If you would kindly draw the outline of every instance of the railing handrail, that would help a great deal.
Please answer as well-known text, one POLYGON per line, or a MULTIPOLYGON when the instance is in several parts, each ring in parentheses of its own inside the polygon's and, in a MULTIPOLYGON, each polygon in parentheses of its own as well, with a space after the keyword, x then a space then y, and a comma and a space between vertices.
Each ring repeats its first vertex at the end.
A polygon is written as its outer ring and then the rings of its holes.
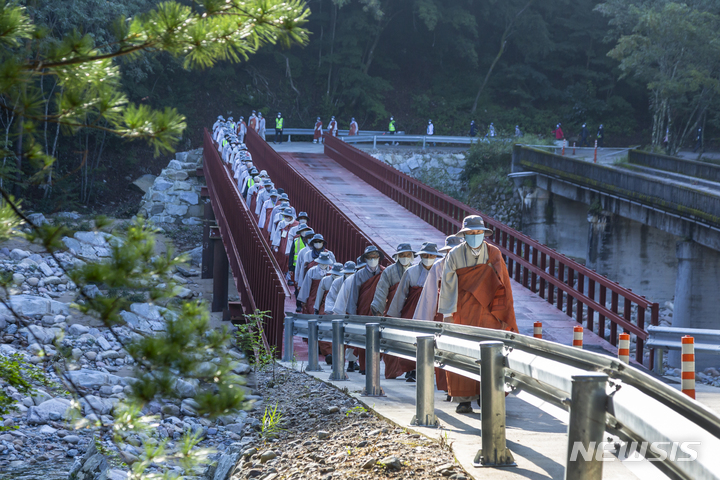
MULTIPOLYGON (((611 343, 615 344, 617 340, 617 325, 637 335, 637 358, 641 363, 644 352, 643 342, 647 337, 644 327, 646 309, 650 309, 652 325, 658 323, 659 305, 627 289, 556 251, 439 191, 427 186, 366 153, 336 138, 325 138, 325 154, 339 162, 351 171, 446 234, 454 233, 465 215, 474 214, 482 216, 487 224, 495 230, 493 237, 488 239, 499 247, 510 263, 509 268, 512 277, 515 266, 514 278, 528 288, 528 276, 532 276, 531 290, 535 292, 535 281, 540 278, 542 290, 545 286, 543 282, 549 282, 552 289, 557 288, 568 297, 567 315, 572 316, 571 302, 578 301, 578 322, 583 323, 580 314, 585 307, 599 312, 601 327, 606 317, 611 323, 611 343), (599 285, 602 302, 607 288, 612 294, 613 307, 609 312, 603 304, 599 309, 598 302, 591 301, 584 291, 586 278, 590 289, 599 285), (554 272, 547 273, 543 269, 549 266, 544 264, 540 267, 536 264, 538 253, 553 266, 561 267, 556 277, 554 272), (638 326, 632 324, 630 316, 632 302, 638 306, 638 326), (622 296, 625 302, 623 315, 616 311, 618 296, 622 296), (577 272, 578 289, 573 285, 577 272), (568 280, 565 279, 565 267, 568 271, 568 280), (531 248, 534 261, 530 261, 531 248)), ((563 301, 561 293, 557 300, 557 308, 562 309, 563 301)), ((547 300, 553 304, 554 291, 549 290, 547 300)), ((588 315, 588 327, 592 328, 594 320, 588 315)), ((650 365, 654 364, 654 353, 650 350, 650 365)))
POLYGON ((270 343, 280 349, 282 341, 282 323, 284 316, 284 299, 290 296, 290 291, 284 281, 282 272, 253 216, 242 198, 230 171, 221 159, 209 132, 205 128, 204 133, 203 168, 211 201, 231 269, 241 298, 246 297, 249 304, 245 306, 246 313, 252 313, 257 309, 271 312, 271 320, 266 322, 266 335, 270 338, 270 343), (248 268, 253 269, 253 276, 245 275, 248 268), (255 248, 249 247, 248 242, 254 243, 255 248))
MULTIPOLYGON (((474 379, 478 378, 480 358, 478 344, 485 341, 500 341, 506 346, 505 382, 567 410, 571 407, 572 399, 568 398, 570 378, 569 372, 573 369, 606 374, 609 378, 608 389, 617 392, 632 387, 645 396, 679 414, 689 424, 683 428, 697 427, 713 436, 720 443, 720 417, 706 406, 639 369, 612 357, 549 341, 506 331, 420 320, 350 315, 305 315, 289 313, 285 321, 292 320, 294 336, 307 337, 308 320, 317 320, 319 332, 328 333, 333 320, 342 320, 346 326, 344 344, 365 348, 365 340, 358 328, 368 323, 379 323, 381 331, 381 352, 416 360, 413 348, 417 335, 435 335, 435 367, 448 370, 474 379), (547 359, 555 364, 557 368, 540 367, 537 362, 523 358, 514 359, 518 352, 547 359), (389 332, 392 340, 382 340, 383 332, 389 332), (523 371, 513 368, 521 365, 528 366, 523 371)), ((644 438, 645 429, 636 429, 632 422, 648 425, 656 424, 658 420, 653 409, 646 410, 647 400, 631 406, 626 400, 616 400, 609 394, 606 406, 606 429, 626 439, 651 442, 661 440, 654 437, 644 438), (627 417, 628 406, 633 407, 631 417, 627 417)), ((663 460, 665 466, 684 478, 699 478, 694 468, 707 469, 707 465, 699 466, 681 465, 669 457, 663 460)), ((325 334, 318 337, 326 340, 331 337, 325 334)))

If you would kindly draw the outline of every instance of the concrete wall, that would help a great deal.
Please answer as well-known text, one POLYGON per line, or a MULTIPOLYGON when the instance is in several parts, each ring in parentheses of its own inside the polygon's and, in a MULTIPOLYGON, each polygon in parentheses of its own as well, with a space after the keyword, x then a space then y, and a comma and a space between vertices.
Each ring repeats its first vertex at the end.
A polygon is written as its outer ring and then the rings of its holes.
POLYGON ((587 222, 588 206, 580 202, 575 202, 540 188, 533 188, 522 191, 523 199, 523 205, 520 230, 531 237, 548 246, 581 263, 585 262, 587 247, 587 222))
POLYGON ((635 221, 615 215, 591 215, 588 224, 588 237, 587 266, 624 286, 661 304, 667 301, 672 301, 675 293, 676 275, 678 262, 674 251, 679 238, 635 221))
POLYGON ((701 178, 718 182, 720 182, 720 165, 690 160, 664 155, 654 154, 637 150, 630 150, 628 157, 630 163, 647 167, 701 178))

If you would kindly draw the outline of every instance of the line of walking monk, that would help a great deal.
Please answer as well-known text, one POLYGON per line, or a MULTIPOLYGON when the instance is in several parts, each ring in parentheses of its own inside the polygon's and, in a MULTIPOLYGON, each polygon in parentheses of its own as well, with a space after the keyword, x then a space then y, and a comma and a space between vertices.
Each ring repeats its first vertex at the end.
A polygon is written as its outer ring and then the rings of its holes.
MULTIPOLYGON (((294 285, 297 311, 308 314, 325 314, 383 316, 453 323, 518 332, 515 317, 510 279, 505 263, 498 248, 485 242, 485 237, 492 233, 480 216, 467 216, 457 234, 449 236, 441 248, 431 242, 425 242, 417 251, 408 243, 399 244, 392 256, 393 263, 386 268, 382 264, 385 255, 375 245, 368 246, 355 261, 337 262, 325 239, 308 225, 309 217, 306 212, 295 213, 287 194, 276 189, 267 173, 254 168, 249 152, 245 151, 240 155, 225 155, 224 159, 234 171, 239 189, 269 241, 290 285, 294 285)), ((479 382, 436 368, 437 389, 448 392, 448 399, 458 403, 456 411, 460 413, 473 413, 472 402, 479 399, 479 382)), ((347 349, 345 359, 333 359, 331 344, 321 341, 319 348, 328 365, 335 361, 348 361, 347 371, 365 373, 365 351, 359 348, 347 349)), ((415 382, 415 362, 384 353, 385 377, 393 380, 405 374, 406 381, 415 382)))

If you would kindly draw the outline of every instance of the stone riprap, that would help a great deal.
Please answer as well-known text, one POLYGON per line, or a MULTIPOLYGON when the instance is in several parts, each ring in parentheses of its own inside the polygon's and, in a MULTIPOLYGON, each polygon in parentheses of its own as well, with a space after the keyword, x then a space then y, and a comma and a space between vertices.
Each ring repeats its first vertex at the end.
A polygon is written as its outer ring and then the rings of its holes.
MULTIPOLYGON (((198 225, 202 224, 203 208, 200 196, 201 189, 204 183, 200 181, 196 175, 196 169, 202 167, 202 149, 192 150, 192 151, 176 153, 176 158, 170 161, 168 165, 147 189, 143 199, 138 214, 157 224, 168 223, 173 224, 198 225)), ((143 188, 147 188, 144 183, 143 188)))
POLYGON ((447 182, 458 183, 466 164, 466 157, 464 153, 447 154, 435 153, 419 153, 415 152, 397 153, 388 153, 377 151, 369 153, 374 157, 404 173, 418 179, 425 177, 445 178, 447 182))

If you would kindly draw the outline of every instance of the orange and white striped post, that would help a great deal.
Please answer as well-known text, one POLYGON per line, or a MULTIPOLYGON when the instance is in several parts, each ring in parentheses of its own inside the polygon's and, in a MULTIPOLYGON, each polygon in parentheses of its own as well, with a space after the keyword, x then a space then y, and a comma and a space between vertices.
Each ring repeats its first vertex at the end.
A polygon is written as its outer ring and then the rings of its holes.
POLYGON ((625 363, 630 363, 630 334, 626 333, 619 333, 619 343, 618 354, 619 360, 625 363))
POLYGON ((594 157, 594 163, 597 163, 597 154, 598 142, 599 141, 595 140, 594 157))
POLYGON ((695 400, 695 367, 694 344, 694 338, 686 335, 682 337, 681 342, 682 346, 681 365, 681 391, 695 400))
POLYGON ((561 155, 564 156, 565 154, 565 149, 567 141, 565 140, 563 140, 561 155))
POLYGON ((583 327, 581 326, 575 326, 574 328, 573 339, 573 345, 574 347, 583 348, 583 327))
POLYGON ((533 331, 533 337, 536 338, 542 338, 542 323, 540 322, 534 322, 533 331))

